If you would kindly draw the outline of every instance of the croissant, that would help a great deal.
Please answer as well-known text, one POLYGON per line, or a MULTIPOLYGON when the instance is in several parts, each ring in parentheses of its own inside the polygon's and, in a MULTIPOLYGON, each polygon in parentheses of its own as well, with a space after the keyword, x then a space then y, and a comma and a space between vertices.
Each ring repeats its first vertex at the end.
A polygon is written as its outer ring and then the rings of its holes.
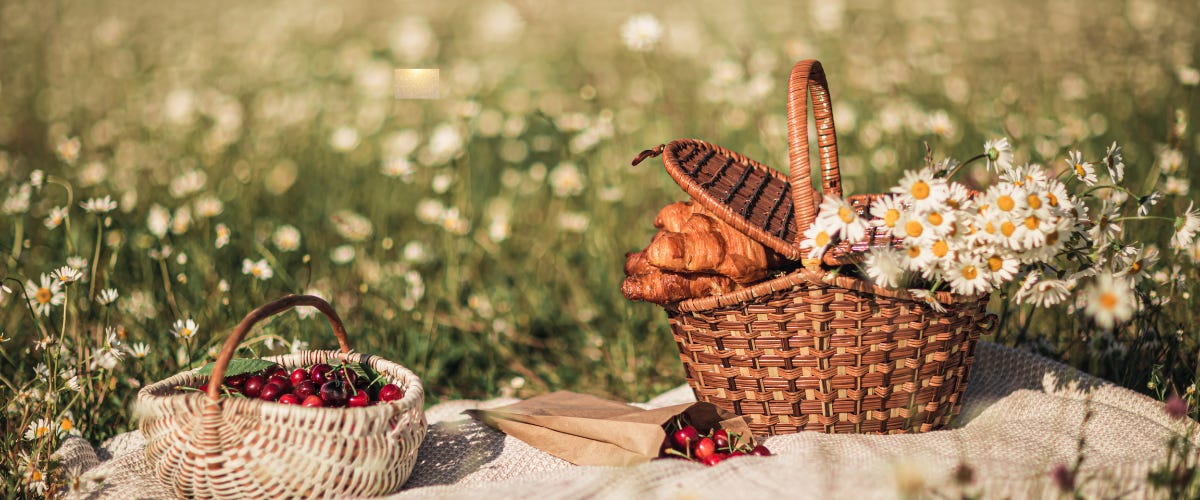
MULTIPOLYGON (((720 294, 740 288, 730 277, 716 275, 692 273, 677 273, 659 270, 650 265, 650 270, 644 273, 628 275, 622 283, 622 294, 630 300, 644 301, 660 304, 674 303, 693 298, 720 294)), ((627 257, 626 269, 631 268, 630 261, 637 259, 645 264, 644 253, 638 252, 627 257)))
POLYGON ((739 284, 747 284, 763 280, 780 261, 778 254, 720 220, 699 206, 688 202, 679 202, 664 207, 656 217, 655 224, 660 230, 645 251, 649 263, 664 270, 682 273, 706 273, 726 276, 739 284))

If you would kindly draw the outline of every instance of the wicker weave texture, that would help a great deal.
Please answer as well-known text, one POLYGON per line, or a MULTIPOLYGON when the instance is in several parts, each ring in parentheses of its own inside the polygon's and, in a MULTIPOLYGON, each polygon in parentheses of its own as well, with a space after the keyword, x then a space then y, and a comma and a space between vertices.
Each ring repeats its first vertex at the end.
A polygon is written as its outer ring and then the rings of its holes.
POLYGON ((146 438, 146 458, 159 480, 180 498, 235 498, 316 497, 333 498, 380 495, 397 491, 412 473, 421 441, 427 432, 423 385, 415 374, 403 366, 378 357, 352 352, 341 320, 325 300, 314 296, 290 295, 260 307, 246 316, 227 340, 210 375, 201 375, 194 369, 144 387, 138 394, 139 427, 146 438), (404 392, 403 399, 357 408, 314 408, 263 401, 255 398, 219 398, 218 390, 229 363, 240 341, 257 322, 298 305, 314 306, 328 318, 341 347, 338 351, 304 351, 268 359, 291 369, 338 361, 367 364, 388 383, 397 384, 404 392), (177 387, 195 387, 208 383, 208 393, 180 392, 177 387))
POLYGON ((995 322, 985 313, 986 299, 954 305, 944 313, 936 313, 924 304, 834 286, 807 282, 734 305, 690 312, 668 309, 669 320, 689 382, 698 398, 747 417, 755 435, 784 434, 808 430, 836 433, 885 433, 924 432, 942 427, 958 412, 974 355, 975 342, 995 322))

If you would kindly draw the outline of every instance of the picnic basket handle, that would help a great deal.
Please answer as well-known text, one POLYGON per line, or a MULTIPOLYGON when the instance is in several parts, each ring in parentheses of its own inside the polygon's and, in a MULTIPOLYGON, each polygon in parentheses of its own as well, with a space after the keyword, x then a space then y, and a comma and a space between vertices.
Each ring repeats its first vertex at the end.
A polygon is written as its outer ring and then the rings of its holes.
POLYGON ((795 242, 798 246, 804 238, 803 234, 811 225, 816 217, 815 191, 811 186, 811 172, 808 135, 808 103, 811 98, 817 132, 818 156, 820 163, 823 193, 842 196, 842 190, 837 151, 837 140, 827 79, 819 61, 812 59, 797 62, 792 69, 789 81, 787 111, 789 147, 789 177, 796 216, 797 229, 795 242))
POLYGON ((255 324, 264 319, 297 306, 313 306, 326 316, 337 337, 342 354, 349 354, 351 350, 343 322, 328 302, 317 296, 292 294, 273 301, 250 312, 235 328, 218 355, 212 373, 208 382, 207 395, 210 400, 218 400, 225 372, 238 346, 255 324))

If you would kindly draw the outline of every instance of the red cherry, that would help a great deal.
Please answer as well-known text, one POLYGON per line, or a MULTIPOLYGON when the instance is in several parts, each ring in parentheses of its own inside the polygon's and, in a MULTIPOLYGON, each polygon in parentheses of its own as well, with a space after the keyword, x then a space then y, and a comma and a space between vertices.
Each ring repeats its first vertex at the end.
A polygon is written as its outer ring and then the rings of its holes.
POLYGON ((280 386, 285 391, 283 392, 288 392, 292 389, 292 385, 289 378, 286 376, 276 375, 272 375, 267 382, 269 384, 276 384, 280 386))
POLYGON ((702 459, 702 463, 707 466, 712 466, 717 464, 724 460, 728 455, 724 453, 714 453, 702 459))
POLYGON ((319 396, 315 395, 311 395, 303 399, 302 406, 307 407, 324 407, 324 402, 319 396))
POLYGON ((694 454, 697 458, 702 460, 714 454, 716 447, 712 439, 707 437, 699 439, 695 446, 694 454))
POLYGON ((207 383, 200 386, 199 389, 200 392, 207 392, 208 388, 208 384, 207 383))
POLYGON ((289 376, 289 372, 283 367, 277 364, 264 371, 268 377, 278 375, 285 377, 285 378, 289 376))
POLYGON ((760 456, 770 456, 771 452, 763 445, 759 445, 754 447, 750 453, 751 455, 760 456))
POLYGON ((343 382, 337 379, 333 379, 320 386, 320 396, 330 407, 339 407, 345 405, 349 396, 349 392, 343 382))
POLYGON ((297 386, 301 383, 309 380, 309 374, 304 368, 298 368, 291 372, 289 379, 292 386, 297 386))
POLYGON ((673 435, 673 442, 678 450, 683 451, 690 449, 691 444, 696 442, 698 438, 698 432, 693 426, 688 425, 677 431, 673 435))
POLYGON ((258 375, 254 375, 247 378, 242 389, 244 394, 248 397, 254 398, 259 396, 266 382, 263 376, 258 375))
POLYGON ((268 401, 275 401, 286 392, 281 385, 273 383, 269 383, 263 387, 258 398, 268 401))
POLYGON ((379 401, 393 401, 402 399, 405 395, 403 390, 394 384, 389 383, 380 388, 379 393, 379 401))
POLYGON ((730 443, 729 442, 727 431, 723 429, 717 429, 713 434, 712 438, 717 449, 719 450, 728 448, 730 443))
POLYGON ((334 370, 330 378, 340 380, 349 385, 354 385, 357 381, 358 378, 357 373, 352 370, 343 367, 334 370))
POLYGON ((348 398, 348 407, 363 407, 368 406, 370 399, 367 391, 360 390, 355 394, 348 398))
POLYGON ((283 404, 296 405, 300 405, 300 400, 294 393, 283 394, 283 395, 279 397, 278 402, 283 404))
POLYGON ((309 368, 309 379, 318 386, 322 385, 330 380, 329 373, 332 369, 332 366, 324 363, 318 363, 309 368))
POLYGON ((304 398, 318 393, 318 389, 316 384, 310 380, 305 380, 297 384, 296 384, 292 391, 300 398, 304 398))
POLYGON ((238 388, 242 387, 247 378, 246 374, 240 374, 224 378, 224 383, 229 386, 238 388))
POLYGON ((731 457, 746 456, 746 453, 745 453, 741 451, 735 451, 728 456, 731 457))

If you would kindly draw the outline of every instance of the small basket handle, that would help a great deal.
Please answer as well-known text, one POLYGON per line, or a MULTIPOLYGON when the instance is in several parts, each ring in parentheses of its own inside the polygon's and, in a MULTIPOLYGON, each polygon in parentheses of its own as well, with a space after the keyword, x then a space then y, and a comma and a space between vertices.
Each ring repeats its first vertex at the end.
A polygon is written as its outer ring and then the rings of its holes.
POLYGON ((220 386, 223 381, 226 370, 238 346, 255 324, 264 319, 297 306, 313 306, 326 316, 337 337, 342 354, 349 354, 351 350, 343 322, 327 301, 319 297, 311 295, 293 295, 285 296, 253 310, 238 324, 218 355, 209 381, 206 394, 210 400, 217 401, 220 394, 220 386))
POLYGON ((787 113, 789 145, 789 178, 795 207, 797 230, 795 243, 798 247, 803 240, 803 234, 816 219, 815 191, 811 186, 811 169, 809 155, 808 126, 808 103, 811 96, 814 120, 817 128, 818 154, 821 170, 823 193, 842 196, 842 190, 837 151, 837 140, 827 79, 819 61, 810 59, 797 62, 792 69, 789 81, 787 113))

